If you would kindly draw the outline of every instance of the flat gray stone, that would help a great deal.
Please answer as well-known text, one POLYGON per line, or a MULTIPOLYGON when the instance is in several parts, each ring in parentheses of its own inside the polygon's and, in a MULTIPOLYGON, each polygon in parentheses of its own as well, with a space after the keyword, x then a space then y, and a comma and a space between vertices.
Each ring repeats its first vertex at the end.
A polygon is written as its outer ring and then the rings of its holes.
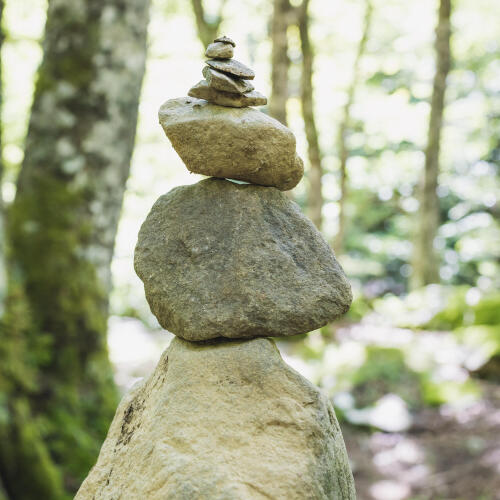
POLYGON ((188 93, 189 96, 207 100, 215 104, 222 106, 240 108, 251 106, 267 105, 267 98, 255 90, 242 94, 226 92, 210 87, 207 81, 202 80, 191 88, 188 93))
POLYGON ((206 57, 220 59, 229 59, 233 57, 234 53, 234 49, 232 45, 228 43, 214 42, 207 47, 205 54, 206 57))
POLYGON ((352 298, 350 286, 330 247, 315 227, 301 212, 298 206, 276 189, 246 184, 240 185, 220 179, 211 178, 189 186, 178 187, 158 199, 140 230, 135 253, 135 270, 143 282, 148 303, 162 327, 187 340, 198 341, 219 337, 240 338, 297 335, 319 328, 348 311, 352 298))
POLYGON ((234 47, 236 46, 236 43, 230 38, 226 36, 222 36, 215 39, 214 42, 220 42, 230 44, 234 47))
POLYGON ((254 86, 250 81, 232 77, 226 74, 209 67, 210 66, 205 66, 202 72, 209 86, 214 89, 226 92, 242 94, 254 90, 254 86))
POLYGON ((77 493, 75 500, 306 500, 355 500, 355 489, 340 428, 331 404, 321 392, 284 362, 273 342, 267 339, 199 344, 174 339, 163 355, 151 376, 135 385, 121 401, 95 465, 77 493))
POLYGON ((226 60, 209 60, 205 61, 209 66, 215 69, 235 76, 244 79, 254 79, 255 75, 254 71, 246 66, 242 63, 234 59, 228 59, 226 60))
POLYGON ((297 155, 295 137, 289 129, 273 118, 253 108, 235 108, 218 106, 203 100, 192 98, 180 98, 167 101, 161 108, 159 114, 160 123, 176 151, 191 172, 211 176, 229 178, 263 185, 276 187, 281 190, 291 189, 299 182, 303 175, 303 162, 297 155))

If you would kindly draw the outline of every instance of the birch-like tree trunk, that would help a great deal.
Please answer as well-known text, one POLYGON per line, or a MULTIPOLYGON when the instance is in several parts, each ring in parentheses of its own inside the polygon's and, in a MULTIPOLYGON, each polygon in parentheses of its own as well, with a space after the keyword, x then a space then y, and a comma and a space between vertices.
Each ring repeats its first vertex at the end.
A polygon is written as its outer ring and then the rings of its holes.
POLYGON ((149 0, 49 0, 43 61, 39 70, 22 168, 18 181, 16 198, 9 212, 8 228, 9 246, 9 300, 1 337, 8 340, 7 365, 0 369, 0 388, 7 391, 7 417, 0 422, 0 474, 10 500, 69 497, 77 488, 95 460, 116 407, 117 398, 107 354, 106 337, 109 293, 111 284, 110 267, 118 221, 134 143, 139 98, 145 63, 149 0))
POLYGON ((362 35, 359 43, 353 65, 352 75, 352 79, 347 92, 347 99, 343 109, 342 120, 339 127, 337 144, 338 146, 340 166, 339 165, 340 179, 339 220, 339 228, 334 243, 334 247, 337 253, 341 253, 343 251, 346 228, 346 204, 348 196, 348 178, 347 163, 349 156, 349 150, 347 140, 351 124, 351 110, 355 97, 355 93, 358 85, 360 69, 360 63, 364 54, 369 35, 372 17, 373 8, 371 0, 365 0, 365 12, 362 35))
POLYGON ((307 203, 308 215, 319 230, 322 224, 322 209, 323 205, 322 186, 322 159, 314 113, 313 82, 314 50, 311 43, 309 32, 309 0, 302 0, 302 3, 297 8, 297 20, 300 36, 302 56, 301 99, 302 112, 308 147, 309 166, 307 203))
POLYGON ((288 54, 288 40, 287 31, 291 21, 292 12, 292 8, 289 0, 274 0, 273 5, 273 14, 271 22, 272 57, 271 66, 271 95, 269 103, 269 112, 271 116, 287 126, 287 103, 289 95, 289 82, 288 73, 290 64, 290 60, 288 54))
POLYGON ((193 9, 196 23, 198 37, 203 45, 204 52, 206 48, 218 36, 218 32, 223 18, 222 14, 225 4, 225 0, 220 0, 218 12, 211 20, 206 13, 206 11, 202 0, 191 0, 191 4, 193 9))
POLYGON ((412 262, 413 270, 411 278, 411 286, 415 288, 439 281, 439 270, 438 260, 434 246, 434 242, 439 225, 439 201, 437 193, 439 166, 439 158, 442 123, 445 102, 446 80, 451 64, 450 45, 451 27, 450 23, 451 7, 451 0, 440 0, 435 44, 436 58, 436 71, 434 77, 427 145, 425 153, 425 163, 423 176, 420 188, 420 206, 417 216, 417 229, 412 262))

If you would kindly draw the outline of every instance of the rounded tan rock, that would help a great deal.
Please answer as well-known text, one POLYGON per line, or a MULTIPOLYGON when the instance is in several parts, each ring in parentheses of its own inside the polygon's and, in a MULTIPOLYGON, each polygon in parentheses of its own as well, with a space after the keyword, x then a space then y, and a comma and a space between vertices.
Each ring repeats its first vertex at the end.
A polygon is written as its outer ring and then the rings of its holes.
POLYGON ((266 338, 247 341, 195 344, 175 338, 162 357, 151 377, 135 386, 120 404, 96 464, 76 495, 76 500, 267 500, 355 500, 355 489, 341 432, 331 404, 315 387, 284 363, 274 343, 266 338))
POLYGON ((214 42, 208 46, 205 53, 206 57, 220 59, 228 59, 232 58, 234 54, 234 50, 233 46, 229 43, 218 42, 214 42))
POLYGON ((200 99, 187 97, 169 100, 159 110, 159 121, 177 153, 191 172, 211 176, 235 179, 285 190, 293 189, 303 176, 303 163, 296 153, 296 143, 294 135, 288 128, 266 114, 252 108, 236 108, 219 106, 200 99))

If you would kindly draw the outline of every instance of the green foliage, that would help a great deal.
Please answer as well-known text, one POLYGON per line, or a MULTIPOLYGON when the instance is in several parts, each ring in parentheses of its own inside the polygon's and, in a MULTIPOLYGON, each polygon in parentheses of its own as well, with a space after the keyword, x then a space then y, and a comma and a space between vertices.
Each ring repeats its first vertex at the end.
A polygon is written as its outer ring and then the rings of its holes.
POLYGON ((462 403, 468 399, 475 399, 480 395, 480 390, 478 386, 473 380, 469 379, 463 382, 449 381, 444 381, 434 382, 428 377, 424 377, 422 381, 423 398, 428 405, 437 406, 446 403, 454 403, 458 401, 462 403))
POLYGON ((499 292, 486 296, 479 301, 477 305, 473 307, 474 313, 474 323, 480 325, 500 325, 500 292, 499 292))
POLYGON ((93 264, 82 257, 80 250, 89 244, 91 229, 79 213, 85 193, 81 191, 72 192, 63 181, 45 176, 37 178, 37 190, 21 190, 9 213, 9 235, 15 252, 14 267, 19 272, 14 280, 2 331, 2 339, 12 339, 9 343, 0 343, 11 352, 4 354, 8 364, 3 371, 15 385, 7 389, 10 399, 16 386, 23 387, 34 419, 31 423, 35 433, 22 437, 27 440, 33 436, 33 446, 37 446, 63 470, 65 489, 75 491, 95 461, 116 407, 117 399, 107 353, 105 338, 107 323, 106 298, 98 283, 93 264), (17 300, 15 294, 22 294, 21 290, 26 290, 25 300, 17 300), (17 349, 17 355, 13 356, 13 349, 17 349))
POLYGON ((348 318, 353 321, 358 321, 365 317, 368 313, 372 311, 372 307, 371 302, 365 295, 361 294, 354 298, 350 308, 347 314, 348 318))
POLYGON ((476 325, 458 328, 454 332, 458 339, 465 344, 474 347, 480 351, 484 359, 488 359, 496 355, 500 354, 500 323, 493 325, 476 325))
POLYGON ((456 287, 448 298, 447 305, 432 318, 424 327, 429 329, 448 330, 452 330, 469 325, 500 325, 500 293, 496 292, 483 296, 474 304, 467 300, 468 294, 472 293, 469 287, 456 287))
POLYGON ((366 360, 358 370, 353 374, 352 379, 353 386, 352 393, 356 401, 356 406, 361 408, 373 405, 379 399, 386 394, 393 393, 400 395, 412 409, 421 406, 421 400, 419 376, 408 367, 405 361, 404 353, 400 349, 369 346, 366 350, 366 360))

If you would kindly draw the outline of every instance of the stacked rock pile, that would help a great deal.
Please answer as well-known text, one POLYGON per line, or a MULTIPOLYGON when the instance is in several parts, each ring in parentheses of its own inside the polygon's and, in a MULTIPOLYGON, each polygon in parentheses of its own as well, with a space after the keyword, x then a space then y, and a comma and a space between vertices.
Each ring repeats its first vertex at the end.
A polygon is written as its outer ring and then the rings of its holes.
POLYGON ((231 107, 243 107, 267 104, 267 98, 255 90, 250 80, 254 80, 255 72, 237 60, 232 59, 236 42, 225 36, 216 39, 208 47, 205 54, 210 59, 206 61, 207 66, 204 67, 202 73, 205 78, 189 90, 188 95, 193 97, 200 98, 219 105, 231 107))
MULTIPOLYGON (((295 151, 295 140, 291 131, 265 114, 248 107, 233 109, 192 97, 169 100, 161 107, 159 115, 162 127, 189 170, 213 176, 194 185, 177 187, 157 200, 140 231, 135 254, 135 269, 144 284, 147 301, 161 325, 176 335, 149 379, 139 383, 121 402, 97 462, 76 496, 80 500, 127 499, 146 498, 152 500, 330 499, 355 500, 354 484, 340 430, 331 404, 319 390, 284 363, 273 341, 269 338, 307 333, 342 315, 349 308, 352 298, 349 284, 332 251, 314 226, 280 190, 290 189, 302 178, 302 164, 295 151), (250 184, 237 184, 223 178, 240 179, 250 184)), ((234 45, 228 38, 220 38, 206 52, 211 56, 230 58, 234 45)))

